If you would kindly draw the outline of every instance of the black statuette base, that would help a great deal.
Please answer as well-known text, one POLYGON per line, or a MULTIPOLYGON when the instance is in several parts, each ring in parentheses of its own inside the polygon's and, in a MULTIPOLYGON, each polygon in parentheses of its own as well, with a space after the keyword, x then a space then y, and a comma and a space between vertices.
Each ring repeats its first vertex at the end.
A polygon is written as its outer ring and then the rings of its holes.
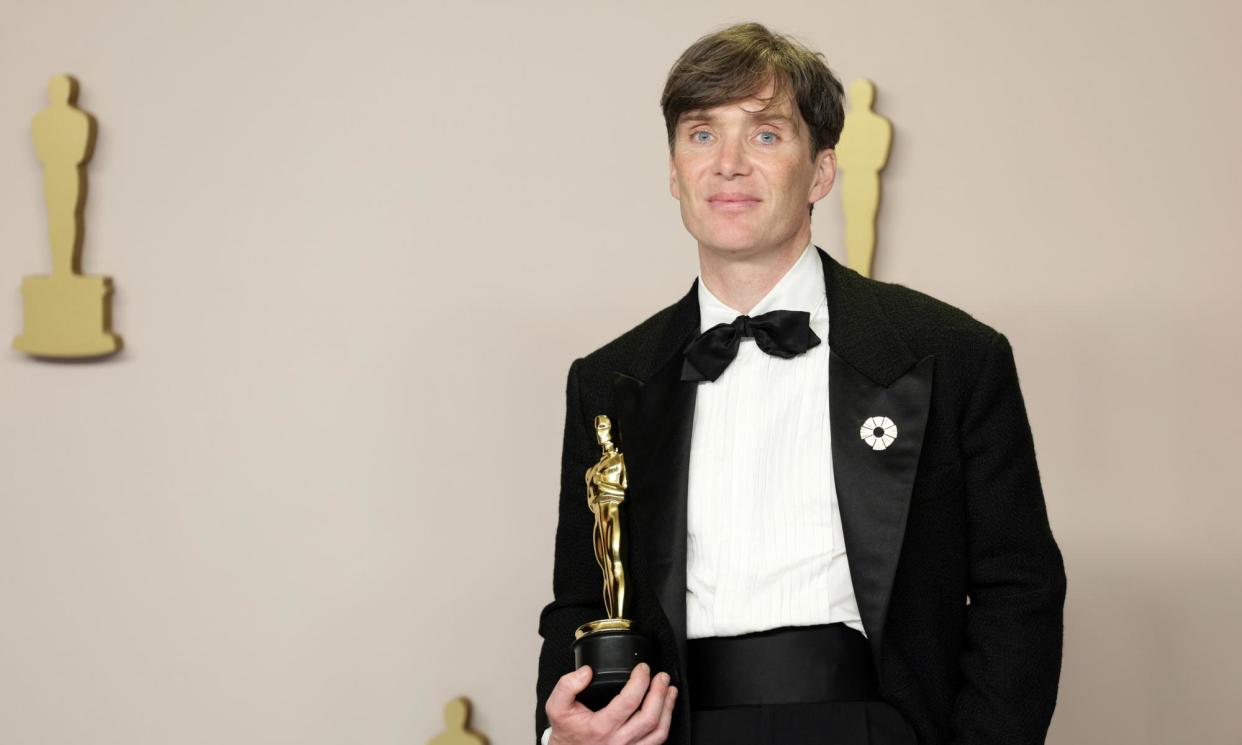
POLYGON ((592 678, 588 687, 577 696, 577 700, 593 711, 601 710, 619 693, 627 682, 633 669, 641 662, 652 664, 652 645, 649 639, 631 630, 603 630, 588 634, 572 643, 576 669, 588 664, 592 670, 592 678))

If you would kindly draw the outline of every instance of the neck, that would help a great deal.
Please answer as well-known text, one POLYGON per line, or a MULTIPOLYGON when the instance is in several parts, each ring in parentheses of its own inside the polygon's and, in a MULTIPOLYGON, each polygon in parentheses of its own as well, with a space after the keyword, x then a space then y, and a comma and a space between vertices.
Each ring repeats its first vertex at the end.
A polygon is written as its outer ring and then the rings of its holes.
POLYGON ((699 243, 700 276, 709 291, 727 305, 742 314, 747 314, 776 284, 790 270, 810 241, 810 227, 809 222, 789 240, 775 246, 743 251, 722 250, 699 243))

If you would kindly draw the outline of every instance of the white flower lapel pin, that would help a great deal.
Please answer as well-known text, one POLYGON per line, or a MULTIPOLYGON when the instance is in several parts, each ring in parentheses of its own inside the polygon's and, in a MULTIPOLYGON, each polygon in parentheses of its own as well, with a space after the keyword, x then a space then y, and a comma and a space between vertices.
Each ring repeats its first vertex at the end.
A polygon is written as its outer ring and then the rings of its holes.
POLYGON ((875 450, 883 450, 890 446, 899 433, 894 422, 886 416, 874 416, 867 419, 862 425, 860 431, 860 437, 869 447, 875 450))

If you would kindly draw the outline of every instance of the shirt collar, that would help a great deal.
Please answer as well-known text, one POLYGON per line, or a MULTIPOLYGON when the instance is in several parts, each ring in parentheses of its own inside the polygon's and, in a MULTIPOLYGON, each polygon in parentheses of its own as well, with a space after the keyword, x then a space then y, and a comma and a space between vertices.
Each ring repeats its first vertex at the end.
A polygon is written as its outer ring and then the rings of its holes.
MULTIPOLYGON (((826 304, 826 291, 822 263, 817 250, 809 243, 799 258, 758 303, 747 314, 750 318, 775 309, 802 311, 815 315, 822 304, 826 304)), ((741 312, 727 305, 707 289, 700 272, 698 279, 698 298, 700 313, 700 334, 720 323, 732 323, 741 312)))

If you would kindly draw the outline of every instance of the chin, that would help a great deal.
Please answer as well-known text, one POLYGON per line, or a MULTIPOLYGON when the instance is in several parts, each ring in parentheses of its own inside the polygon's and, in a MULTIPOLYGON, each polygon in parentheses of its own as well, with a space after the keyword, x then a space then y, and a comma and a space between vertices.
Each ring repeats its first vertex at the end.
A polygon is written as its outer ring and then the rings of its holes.
POLYGON ((754 249, 759 243, 759 237, 751 231, 740 229, 725 229, 721 230, 708 230, 699 238, 699 242, 721 251, 736 252, 743 252, 754 249))
POLYGON ((700 244, 715 251, 736 254, 752 252, 763 244, 764 232, 757 229, 763 222, 758 215, 751 215, 724 217, 712 214, 708 211, 686 210, 683 202, 682 220, 687 230, 700 244))

